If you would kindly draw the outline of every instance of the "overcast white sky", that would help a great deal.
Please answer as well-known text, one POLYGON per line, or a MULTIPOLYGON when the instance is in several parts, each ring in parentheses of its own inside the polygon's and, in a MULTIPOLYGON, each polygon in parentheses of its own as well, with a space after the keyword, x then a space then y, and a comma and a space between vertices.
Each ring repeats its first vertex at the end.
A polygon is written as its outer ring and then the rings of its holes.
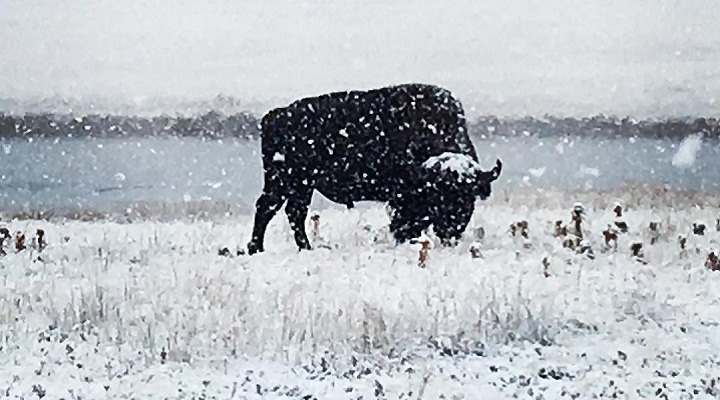
POLYGON ((241 1, 221 0, 199 1, 41 1, 0 0, 0 93, 0 107, 10 99, 27 105, 50 97, 44 107, 52 107, 61 98, 86 106, 92 103, 109 111, 125 106, 140 113, 158 106, 170 110, 183 102, 208 100, 218 95, 234 96, 246 102, 245 106, 259 112, 297 97, 337 90, 367 88, 410 81, 434 83, 448 87, 460 97, 470 114, 533 115, 588 115, 602 112, 621 115, 648 116, 719 114, 720 103, 720 1, 556 1, 456 0, 451 2, 395 0, 383 1, 299 1, 283 0, 241 1))

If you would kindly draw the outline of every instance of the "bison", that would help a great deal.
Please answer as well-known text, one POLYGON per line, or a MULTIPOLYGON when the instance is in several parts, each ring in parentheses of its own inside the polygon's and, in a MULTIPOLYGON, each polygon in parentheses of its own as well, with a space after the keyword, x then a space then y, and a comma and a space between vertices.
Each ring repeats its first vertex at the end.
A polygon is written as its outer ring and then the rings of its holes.
POLYGON ((352 208, 357 201, 386 202, 390 210, 390 229, 398 243, 417 237, 432 224, 435 234, 447 245, 460 238, 472 215, 476 198, 486 199, 491 193, 490 183, 498 178, 502 165, 499 159, 491 171, 482 171, 473 145, 468 136, 463 108, 448 90, 437 86, 421 84, 405 84, 366 91, 337 92, 298 100, 285 107, 271 110, 261 120, 261 148, 264 177, 262 193, 257 201, 252 237, 248 245, 249 255, 264 250, 264 238, 267 225, 284 203, 297 246, 301 249, 312 249, 305 230, 305 222, 314 189, 332 201, 352 208))

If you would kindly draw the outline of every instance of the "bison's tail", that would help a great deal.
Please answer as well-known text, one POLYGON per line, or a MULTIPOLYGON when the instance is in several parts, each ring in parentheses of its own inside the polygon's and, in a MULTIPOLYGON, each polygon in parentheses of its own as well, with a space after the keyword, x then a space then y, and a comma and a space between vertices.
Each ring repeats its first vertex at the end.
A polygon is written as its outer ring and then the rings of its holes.
POLYGON ((268 135, 272 130, 273 126, 273 122, 275 119, 278 112, 275 108, 264 115, 260 123, 260 129, 263 135, 264 136, 268 135))
POLYGON ((260 123, 261 135, 261 144, 263 163, 264 167, 266 170, 274 168, 273 165, 284 161, 284 155, 282 143, 282 139, 274 132, 277 118, 279 111, 275 109, 270 111, 262 118, 260 123))

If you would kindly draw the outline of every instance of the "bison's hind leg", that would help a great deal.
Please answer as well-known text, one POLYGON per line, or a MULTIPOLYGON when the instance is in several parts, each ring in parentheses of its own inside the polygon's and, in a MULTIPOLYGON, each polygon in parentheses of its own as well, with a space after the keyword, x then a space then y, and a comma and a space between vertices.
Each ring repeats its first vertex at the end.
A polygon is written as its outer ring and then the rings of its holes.
POLYGON ((262 193, 256 203, 256 210, 254 220, 253 231, 251 239, 248 245, 248 254, 253 254, 264 251, 264 238, 267 226, 277 212, 283 205, 287 198, 286 189, 277 170, 272 169, 265 172, 265 180, 262 193))
POLYGON ((305 227, 305 223, 312 197, 313 187, 303 187, 289 191, 288 202, 285 209, 289 222, 294 233, 295 242, 300 250, 310 250, 311 246, 308 239, 305 227))
POLYGON ((264 251, 264 238, 267 226, 271 220, 282 206, 286 199, 286 195, 272 192, 262 194, 256 203, 256 211, 254 221, 253 231, 251 240, 248 244, 248 254, 253 254, 264 251))

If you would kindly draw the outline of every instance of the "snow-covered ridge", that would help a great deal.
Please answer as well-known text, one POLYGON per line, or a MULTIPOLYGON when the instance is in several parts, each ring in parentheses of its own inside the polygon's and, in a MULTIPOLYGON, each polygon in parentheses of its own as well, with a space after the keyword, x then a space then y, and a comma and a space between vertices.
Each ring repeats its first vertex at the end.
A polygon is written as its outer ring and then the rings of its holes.
MULTIPOLYGON (((233 110, 218 108, 179 109, 174 108, 169 112, 159 112, 146 115, 142 113, 109 113, 96 110, 84 111, 80 110, 61 112, 44 110, 17 112, 2 108, 0 103, 0 137, 61 137, 65 136, 84 137, 156 136, 160 135, 197 136, 212 138, 237 137, 257 137, 260 133, 259 122, 264 111, 252 112, 243 106, 233 110)), ((720 138, 720 124, 716 118, 673 118, 640 120, 624 117, 591 116, 579 118, 563 118, 550 116, 536 117, 500 118, 490 115, 468 118, 468 128, 470 136, 489 137, 548 137, 552 136, 620 138, 639 137, 659 137, 682 138, 690 135, 701 134, 709 138, 720 138)), ((345 135, 342 129, 338 134, 345 135)))

